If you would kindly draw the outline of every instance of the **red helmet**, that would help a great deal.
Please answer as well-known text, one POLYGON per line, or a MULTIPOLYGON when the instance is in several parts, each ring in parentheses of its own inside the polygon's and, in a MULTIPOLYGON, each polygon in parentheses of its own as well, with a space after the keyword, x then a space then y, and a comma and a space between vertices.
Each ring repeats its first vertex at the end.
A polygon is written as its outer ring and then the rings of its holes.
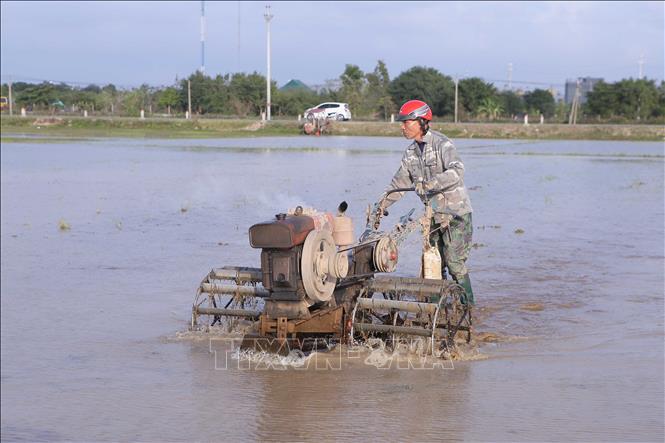
POLYGON ((424 102, 420 100, 410 100, 403 104, 396 119, 398 121, 402 121, 411 120, 415 119, 419 117, 431 122, 432 116, 432 112, 429 106, 424 102))

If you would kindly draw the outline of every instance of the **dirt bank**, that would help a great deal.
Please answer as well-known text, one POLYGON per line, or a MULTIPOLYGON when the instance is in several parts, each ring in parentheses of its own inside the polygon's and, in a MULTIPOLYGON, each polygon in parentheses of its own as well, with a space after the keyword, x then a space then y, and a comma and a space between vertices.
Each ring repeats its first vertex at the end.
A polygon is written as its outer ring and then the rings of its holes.
MULTIPOLYGON (((204 138, 296 135, 302 133, 300 123, 294 120, 274 120, 270 122, 261 122, 254 119, 194 119, 190 120, 158 118, 152 119, 97 117, 62 117, 58 118, 30 117, 11 117, 3 115, 1 119, 0 132, 5 142, 12 141, 14 136, 25 134, 38 134, 57 137, 143 137, 166 138, 204 138)), ((454 138, 517 139, 621 140, 665 141, 665 125, 600 125, 532 124, 528 126, 514 123, 434 123, 431 127, 454 138)), ((400 136, 398 123, 350 121, 346 122, 332 122, 329 135, 367 136, 400 136)))

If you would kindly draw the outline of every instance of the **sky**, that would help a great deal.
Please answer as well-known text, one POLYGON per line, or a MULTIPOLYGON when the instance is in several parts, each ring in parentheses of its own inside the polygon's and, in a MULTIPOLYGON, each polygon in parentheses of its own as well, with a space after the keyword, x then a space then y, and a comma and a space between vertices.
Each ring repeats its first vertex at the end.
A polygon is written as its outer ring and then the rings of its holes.
MULTIPOLYGON (((272 78, 280 86, 294 78, 313 86, 341 76, 346 64, 356 64, 365 72, 373 71, 379 59, 386 63, 391 79, 413 66, 431 67, 450 77, 479 77, 505 88, 511 63, 513 87, 562 87, 566 80, 581 77, 599 77, 611 82, 639 76, 641 57, 644 77, 660 81, 664 78, 665 36, 665 2, 313 2, 219 2, 205 1, 206 23, 205 72, 209 75, 243 72, 266 73, 266 28, 264 16, 266 3, 271 5, 272 78)), ((27 2, 1 1, 1 81, 50 81, 84 85, 112 83, 122 87, 169 85, 201 68, 200 22, 201 2, 27 2)))

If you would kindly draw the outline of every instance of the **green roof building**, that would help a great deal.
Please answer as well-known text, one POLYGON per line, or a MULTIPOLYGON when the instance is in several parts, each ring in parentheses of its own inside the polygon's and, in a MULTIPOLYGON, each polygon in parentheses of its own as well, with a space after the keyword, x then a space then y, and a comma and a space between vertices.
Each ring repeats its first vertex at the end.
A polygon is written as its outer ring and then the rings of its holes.
POLYGON ((312 90, 308 86, 301 81, 299 80, 293 79, 280 88, 281 91, 306 90, 312 90))

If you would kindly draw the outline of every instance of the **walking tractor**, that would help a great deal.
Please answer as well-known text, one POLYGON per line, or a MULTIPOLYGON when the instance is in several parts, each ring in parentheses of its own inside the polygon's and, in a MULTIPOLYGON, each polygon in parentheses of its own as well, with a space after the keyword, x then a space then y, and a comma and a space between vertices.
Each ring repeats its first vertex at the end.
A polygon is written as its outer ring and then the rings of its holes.
POLYGON ((347 208, 346 201, 339 205, 337 215, 298 207, 272 219, 249 227, 249 241, 251 248, 261 249, 260 268, 226 266, 212 269, 199 286, 192 309, 191 327, 195 330, 209 330, 211 326, 219 325, 244 333, 242 347, 265 350, 267 342, 272 352, 284 353, 296 348, 305 351, 338 343, 356 343, 377 337, 395 349, 399 343, 419 337, 427 354, 442 355, 454 345, 456 334, 470 342, 472 330, 471 306, 463 303, 464 289, 452 280, 441 280, 441 264, 430 260, 429 233, 431 209, 428 205, 421 219, 412 219, 413 209, 398 222, 390 232, 378 231, 380 218, 388 213, 384 210, 385 197, 393 192, 414 191, 413 187, 389 191, 377 206, 376 212, 367 208, 367 229, 358 241, 354 241, 352 220, 344 215, 347 208), (399 254, 399 246, 408 235, 419 227, 423 234, 423 258, 421 275, 417 277, 401 277, 385 275, 395 271, 399 254))

